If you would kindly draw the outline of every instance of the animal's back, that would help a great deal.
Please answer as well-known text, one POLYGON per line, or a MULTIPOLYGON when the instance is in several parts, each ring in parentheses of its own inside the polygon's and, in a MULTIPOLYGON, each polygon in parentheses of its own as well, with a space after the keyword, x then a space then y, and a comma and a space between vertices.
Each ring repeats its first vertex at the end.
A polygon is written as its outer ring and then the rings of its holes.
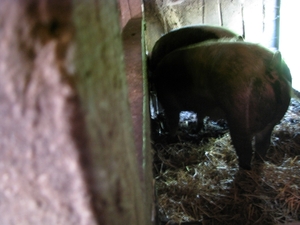
POLYGON ((277 124, 284 115, 288 107, 290 101, 291 85, 291 76, 288 68, 281 58, 280 53, 274 53, 261 46, 255 44, 239 42, 208 42, 197 45, 177 50, 167 55, 159 64, 154 74, 154 81, 157 91, 158 98, 165 110, 167 118, 169 117, 169 127, 174 131, 178 125, 178 119, 177 114, 181 111, 195 111, 200 119, 204 116, 210 116, 210 112, 221 111, 224 113, 229 125, 231 135, 235 148, 240 159, 240 165, 245 168, 250 168, 250 164, 252 152, 252 139, 255 135, 256 145, 256 150, 260 155, 264 156, 269 144, 270 136, 274 126, 277 124))

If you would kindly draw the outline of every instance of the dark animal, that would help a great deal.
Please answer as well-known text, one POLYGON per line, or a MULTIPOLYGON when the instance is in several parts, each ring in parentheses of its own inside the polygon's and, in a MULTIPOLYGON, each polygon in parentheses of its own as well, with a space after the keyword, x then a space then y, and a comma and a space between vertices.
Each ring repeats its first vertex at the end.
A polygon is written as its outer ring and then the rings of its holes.
POLYGON ((170 31, 170 32, 162 36, 155 44, 152 51, 150 58, 150 70, 153 71, 156 67, 159 62, 169 53, 179 48, 205 41, 214 39, 227 38, 233 39, 239 41, 243 41, 243 38, 239 35, 225 28, 216 26, 202 25, 197 26, 191 26, 185 27, 170 31))
POLYGON ((158 65, 154 73, 153 81, 157 91, 158 99, 165 111, 170 136, 175 136, 178 126, 180 111, 195 111, 200 122, 204 117, 209 115, 212 119, 225 118, 229 126, 231 138, 238 157, 240 167, 251 170, 252 148, 252 141, 255 137, 255 156, 263 159, 270 144, 270 137, 274 127, 284 115, 288 107, 291 95, 291 77, 289 69, 282 59, 279 52, 274 53, 259 45, 243 42, 212 41, 203 43, 174 51, 168 54, 158 65))

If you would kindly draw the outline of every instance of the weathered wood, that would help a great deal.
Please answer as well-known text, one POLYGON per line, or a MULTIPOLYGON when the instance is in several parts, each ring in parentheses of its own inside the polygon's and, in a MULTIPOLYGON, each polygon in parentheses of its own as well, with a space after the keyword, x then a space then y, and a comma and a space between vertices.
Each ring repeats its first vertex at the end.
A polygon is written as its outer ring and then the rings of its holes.
POLYGON ((278 46, 278 30, 277 28, 279 24, 278 9, 279 11, 278 0, 255 0, 251 1, 233 0, 212 0, 190 1, 170 1, 162 0, 156 1, 144 0, 145 4, 146 19, 147 29, 151 30, 151 32, 147 32, 147 47, 151 50, 156 40, 160 37, 156 34, 159 29, 164 31, 161 33, 166 33, 175 28, 195 24, 205 24, 219 26, 223 26, 231 30, 244 36, 246 41, 260 43, 268 47, 274 47, 278 46))
POLYGON ((127 81, 128 85, 129 95, 129 100, 134 132, 135 144, 137 151, 137 155, 140 168, 140 176, 142 179, 143 175, 142 167, 143 161, 143 151, 142 153, 143 145, 143 91, 144 93, 143 86, 142 62, 141 33, 141 28, 142 18, 135 19, 131 19, 127 24, 124 29, 122 33, 123 42, 124 50, 125 68, 127 81))
POLYGON ((151 52, 154 45, 157 40, 165 33, 164 30, 163 24, 161 20, 160 14, 158 10, 157 6, 155 2, 151 0, 143 0, 144 6, 145 28, 146 26, 145 35, 145 40, 146 50, 147 52, 151 52))
POLYGON ((220 9, 219 0, 205 0, 204 7, 204 24, 214 25, 219 26, 221 26, 221 20, 220 9))
POLYGON ((258 0, 254 1, 244 1, 243 6, 243 16, 245 28, 245 40, 253 42, 258 43, 261 41, 263 34, 263 5, 262 0, 258 0))
POLYGON ((225 27, 230 29, 239 34, 242 34, 243 32, 242 13, 241 1, 239 0, 220 0, 221 20, 221 25, 225 27))
POLYGON ((118 15, 115 8, 116 4, 115 1, 86 1, 74 0, 74 19, 76 30, 84 32, 78 32, 76 36, 76 58, 75 62, 78 82, 78 88, 84 111, 86 121, 90 147, 90 151, 87 151, 89 165, 88 169, 90 176, 91 191, 94 197, 93 202, 100 224, 146 224, 145 208, 141 191, 141 184, 138 175, 138 166, 136 158, 136 149, 134 144, 131 115, 130 114, 124 67, 120 28, 118 25, 118 15))
POLYGON ((264 0, 264 7, 263 34, 262 44, 267 47, 272 48, 278 49, 279 41, 279 13, 280 8, 279 2, 281 1, 275 0, 264 0))
POLYGON ((198 0, 192 0, 188 1, 178 1, 178 4, 174 4, 169 3, 172 8, 176 9, 177 14, 180 18, 180 28, 181 26, 194 25, 198 25, 203 23, 203 2, 198 0))
POLYGON ((136 153, 139 165, 140 178, 144 195, 142 200, 144 203, 148 218, 147 222, 150 222, 150 215, 152 215, 152 210, 154 202, 152 198, 153 190, 152 158, 150 140, 149 106, 148 93, 148 87, 145 61, 144 42, 144 37, 141 35, 144 34, 142 23, 142 18, 134 18, 129 21, 123 30, 122 34, 124 50, 125 67, 128 86, 130 107, 133 124, 134 136, 135 144, 137 152, 136 153))
POLYGON ((257 0, 255 1, 244 1, 243 8, 243 18, 245 26, 245 40, 248 41, 259 43, 269 48, 278 47, 278 34, 276 34, 279 25, 278 8, 276 0, 257 0))

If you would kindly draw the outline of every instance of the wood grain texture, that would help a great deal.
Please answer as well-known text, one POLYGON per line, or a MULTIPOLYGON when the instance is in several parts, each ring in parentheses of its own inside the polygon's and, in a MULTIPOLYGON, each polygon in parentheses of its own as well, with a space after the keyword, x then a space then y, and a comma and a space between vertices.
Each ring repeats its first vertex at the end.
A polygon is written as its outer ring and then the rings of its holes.
POLYGON ((243 32, 242 13, 242 8, 241 1, 239 0, 220 0, 221 20, 221 25, 232 30, 237 33, 242 34, 243 32))
POLYGON ((219 0, 205 0, 204 3, 204 24, 214 25, 216 26, 220 26, 222 25, 221 22, 220 7, 219 0))
POLYGON ((85 117, 89 147, 86 151, 87 156, 90 190, 93 197, 92 201, 99 223, 108 225, 115 224, 146 224, 146 220, 137 160, 133 132, 131 116, 129 107, 128 94, 123 57, 123 50, 120 29, 118 25, 118 15, 115 1, 96 1, 84 2, 77 0, 74 9, 74 21, 76 30, 81 31, 76 34, 76 55, 75 60, 78 89, 85 117))

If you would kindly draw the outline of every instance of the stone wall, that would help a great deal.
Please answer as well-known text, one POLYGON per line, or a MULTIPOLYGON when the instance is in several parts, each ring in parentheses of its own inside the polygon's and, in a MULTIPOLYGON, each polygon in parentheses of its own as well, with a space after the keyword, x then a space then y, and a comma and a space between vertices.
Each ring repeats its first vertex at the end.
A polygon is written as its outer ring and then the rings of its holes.
POLYGON ((23 0, 16 1, 0 0, 0 113, 1 117, 0 126, 1 137, 0 142, 0 223, 4 225, 9 224, 47 225, 60 224, 88 225, 97 224, 147 224, 150 217, 145 215, 143 198, 132 128, 123 58, 119 18, 116 1, 23 0))

